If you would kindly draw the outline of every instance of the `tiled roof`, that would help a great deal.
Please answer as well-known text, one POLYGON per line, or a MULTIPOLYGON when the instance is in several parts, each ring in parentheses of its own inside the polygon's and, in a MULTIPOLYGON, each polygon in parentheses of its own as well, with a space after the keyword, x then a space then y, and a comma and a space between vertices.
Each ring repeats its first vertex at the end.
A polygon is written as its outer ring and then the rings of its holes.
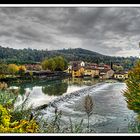
POLYGON ((110 70, 112 69, 102 69, 101 68, 100 73, 106 73, 110 70))
POLYGON ((86 69, 95 70, 99 70, 99 69, 91 66, 87 66, 87 67, 84 68, 86 69))

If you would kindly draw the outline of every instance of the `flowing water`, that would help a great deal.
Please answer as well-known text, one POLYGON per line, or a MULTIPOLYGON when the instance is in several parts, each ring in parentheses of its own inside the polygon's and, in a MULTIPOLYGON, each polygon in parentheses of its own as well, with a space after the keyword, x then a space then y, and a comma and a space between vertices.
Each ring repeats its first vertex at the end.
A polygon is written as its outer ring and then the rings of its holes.
MULTIPOLYGON (((93 80, 75 79, 73 80, 69 79, 65 79, 63 80, 50 82, 46 82, 46 81, 42 83, 29 84, 29 83, 24 85, 24 91, 21 87, 20 89, 26 93, 20 95, 15 105, 15 107, 22 103, 26 98, 29 93, 29 99, 27 105, 31 105, 35 107, 48 103, 50 105, 44 109, 40 110, 43 115, 44 119, 52 118, 54 116, 54 112, 56 107, 60 110, 62 111, 62 116, 61 121, 62 125, 69 125, 69 119, 71 119, 73 123, 79 123, 83 118, 83 124, 86 129, 87 123, 87 117, 84 106, 84 100, 86 95, 91 95, 94 104, 93 109, 93 113, 90 117, 90 128, 95 130, 98 133, 127 133, 128 131, 128 124, 135 115, 135 113, 127 108, 127 105, 122 94, 122 89, 123 91, 126 87, 125 83, 121 83, 117 82, 113 83, 100 82, 97 80, 93 80)), ((15 85, 11 85, 13 86, 11 87, 15 87, 15 85)), ((16 85, 18 87, 20 85, 16 85)))

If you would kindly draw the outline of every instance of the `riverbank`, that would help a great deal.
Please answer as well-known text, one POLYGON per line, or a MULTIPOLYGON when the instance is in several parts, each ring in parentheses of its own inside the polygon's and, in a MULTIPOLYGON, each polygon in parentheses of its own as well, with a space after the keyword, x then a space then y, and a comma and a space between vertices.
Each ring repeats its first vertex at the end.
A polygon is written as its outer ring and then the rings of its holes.
POLYGON ((18 76, 10 76, 3 78, 0 79, 1 82, 12 83, 17 83, 32 82, 38 80, 55 80, 64 78, 68 78, 72 76, 71 75, 66 73, 62 71, 50 72, 45 72, 45 74, 43 70, 43 72, 38 71, 34 71, 34 73, 33 71, 31 75, 29 72, 22 76, 16 75, 18 76))

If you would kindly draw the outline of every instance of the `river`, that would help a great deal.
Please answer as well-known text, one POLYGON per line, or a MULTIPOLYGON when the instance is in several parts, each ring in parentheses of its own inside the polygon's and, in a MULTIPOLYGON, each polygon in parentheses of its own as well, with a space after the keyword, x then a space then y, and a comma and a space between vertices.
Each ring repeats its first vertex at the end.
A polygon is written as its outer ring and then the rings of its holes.
POLYGON ((92 98, 94 105, 93 112, 90 118, 90 128, 95 130, 98 133, 128 133, 128 124, 135 115, 133 111, 128 109, 122 93, 122 92, 126 87, 125 83, 116 82, 112 83, 100 82, 97 80, 91 79, 93 80, 73 79, 75 80, 69 79, 63 79, 65 80, 60 80, 47 82, 47 81, 42 82, 30 83, 18 85, 11 85, 11 87, 20 87, 21 91, 25 93, 20 94, 15 105, 15 107, 19 106, 26 98, 28 95, 28 101, 26 105, 28 106, 37 107, 46 104, 51 103, 49 106, 41 110, 41 112, 43 115, 44 119, 51 118, 54 114, 54 110, 55 110, 54 106, 63 112, 62 113, 61 122, 64 126, 69 124, 70 117, 73 123, 79 123, 83 118, 83 124, 86 129, 87 123, 87 116, 84 107, 84 102, 85 96, 89 94, 92 98))

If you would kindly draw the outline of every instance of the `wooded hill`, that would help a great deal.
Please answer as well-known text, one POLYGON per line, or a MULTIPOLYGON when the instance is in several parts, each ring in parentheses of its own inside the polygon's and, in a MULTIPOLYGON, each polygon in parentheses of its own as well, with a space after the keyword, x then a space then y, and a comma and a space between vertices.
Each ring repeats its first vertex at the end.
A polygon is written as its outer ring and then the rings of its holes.
POLYGON ((96 64, 103 63, 110 64, 111 62, 117 64, 115 63, 123 65, 125 68, 133 66, 133 65, 138 58, 134 57, 126 57, 128 58, 122 57, 115 57, 103 55, 95 52, 80 48, 70 49, 54 50, 50 51, 46 50, 42 50, 30 49, 31 48, 25 49, 21 49, 5 48, 1 46, 0 47, 0 60, 5 62, 8 63, 24 64, 27 63, 35 63, 40 62, 46 58, 54 57, 55 56, 63 56, 69 63, 69 61, 80 60, 89 62, 98 63, 96 64))

